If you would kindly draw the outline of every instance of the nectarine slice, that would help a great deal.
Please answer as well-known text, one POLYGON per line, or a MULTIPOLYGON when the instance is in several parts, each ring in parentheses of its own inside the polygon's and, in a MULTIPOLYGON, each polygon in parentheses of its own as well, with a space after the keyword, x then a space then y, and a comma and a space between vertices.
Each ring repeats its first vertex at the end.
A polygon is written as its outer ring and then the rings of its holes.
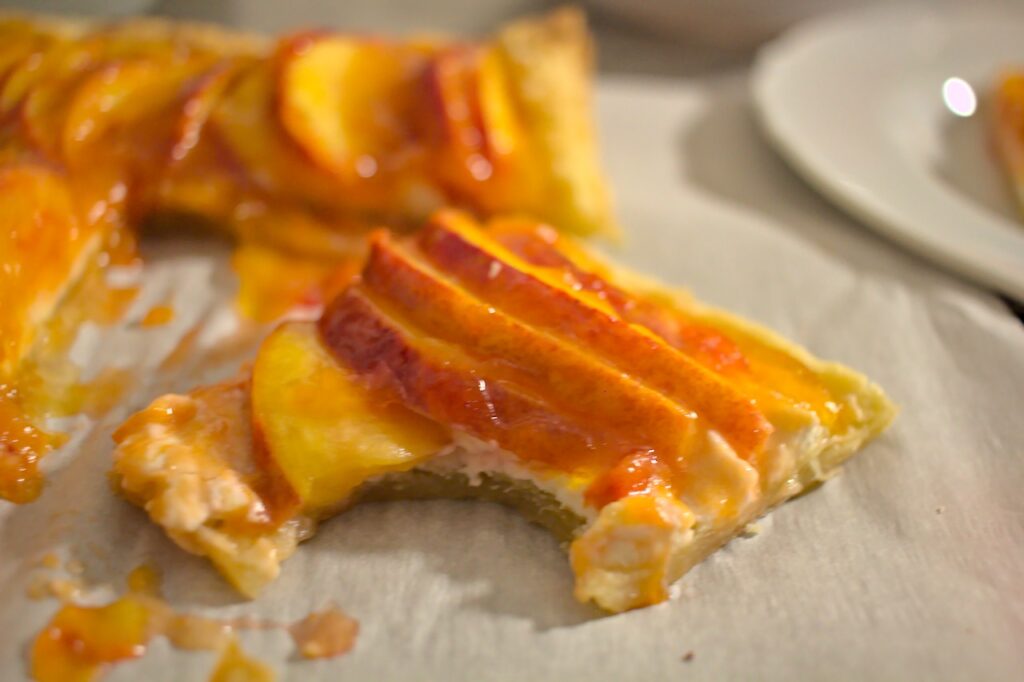
POLYGON ((337 362, 322 344, 314 324, 294 322, 281 325, 262 345, 253 368, 252 391, 253 428, 257 446, 281 473, 300 500, 305 511, 315 514, 328 511, 346 498, 355 486, 373 475, 409 469, 451 441, 442 427, 367 389, 351 370, 337 362))
POLYGON ((453 194, 477 208, 489 213, 505 210, 519 210, 532 206, 540 195, 540 169, 534 168, 531 147, 511 94, 511 88, 501 61, 495 50, 468 46, 455 46, 441 52, 433 58, 423 74, 429 103, 424 112, 435 171, 453 194))
MULTIPOLYGON (((70 96, 77 80, 86 74, 106 64, 122 61, 130 61, 145 57, 154 61, 173 62, 176 54, 173 45, 161 42, 134 40, 129 36, 119 36, 115 41, 102 31, 82 40, 58 41, 46 43, 19 61, 4 81, 3 88, 0 92, 0 115, 9 113, 26 103, 33 91, 38 89, 42 94, 37 96, 45 101, 32 106, 37 109, 49 109, 41 104, 70 96)), ((47 127, 41 127, 29 132, 48 133, 47 127)))
POLYGON ((282 44, 277 57, 280 63, 277 91, 279 117, 285 131, 314 162, 343 181, 354 183, 371 178, 383 171, 388 157, 409 139, 408 102, 409 84, 419 62, 415 52, 398 45, 341 36, 301 36, 282 44))
POLYGON ((215 107, 217 102, 229 85, 240 67, 240 60, 225 59, 189 78, 182 87, 180 98, 181 102, 173 126, 169 155, 171 164, 177 164, 184 160, 197 145, 215 107))
POLYGON ((665 339, 672 346, 686 353, 709 368, 721 373, 749 370, 746 360, 737 344, 721 331, 688 318, 662 300, 655 300, 626 290, 614 284, 603 266, 595 261, 583 250, 569 240, 561 237, 553 228, 530 220, 499 218, 488 223, 488 232, 503 246, 535 267, 555 269, 559 277, 574 288, 593 293, 609 304, 623 319, 643 326, 665 339))
POLYGON ((186 65, 147 60, 137 60, 111 63, 93 72, 76 91, 67 113, 63 128, 63 155, 73 169, 96 164, 96 156, 131 155, 134 163, 139 163, 138 155, 147 152, 146 156, 163 161, 171 141, 171 130, 176 117, 173 105, 182 101, 180 91, 190 71, 186 65), (130 149, 117 147, 124 138, 129 138, 138 142, 143 137, 145 144, 131 144, 130 149), (111 140, 110 132, 118 135, 119 140, 111 140))
POLYGON ((414 410, 513 452, 521 459, 564 471, 603 469, 643 445, 632 439, 593 419, 586 420, 561 409, 545 396, 515 381, 499 358, 489 361, 475 357, 459 347, 419 331, 360 285, 355 285, 334 300, 325 311, 320 321, 320 331, 332 353, 373 387, 384 390, 414 410))
POLYGON ((23 32, 10 32, 6 30, 0 35, 0 90, 2 90, 2 84, 18 65, 30 56, 42 52, 51 44, 53 39, 34 30, 27 29, 23 32))
POLYGON ((432 336, 460 346, 484 362, 501 363, 505 376, 548 398, 560 410, 622 433, 624 439, 632 438, 638 450, 656 449, 669 459, 688 450, 688 441, 695 431, 696 418, 693 413, 608 365, 601 359, 553 335, 531 328, 452 284, 440 273, 384 234, 378 234, 373 241, 369 258, 362 275, 364 286, 396 308, 407 319, 432 336))
POLYGON ((732 387, 721 377, 671 346, 651 330, 623 319, 605 299, 594 293, 576 289, 544 269, 531 266, 482 232, 466 216, 450 211, 438 213, 421 234, 419 244, 428 258, 469 290, 498 308, 528 323, 555 333, 596 353, 618 368, 695 411, 716 429, 743 455, 748 456, 761 450, 773 428, 751 398, 732 387))
POLYGON ((823 425, 830 426, 836 417, 835 406, 828 390, 812 372, 798 361, 737 330, 725 330, 701 319, 699 315, 681 310, 670 297, 649 295, 628 291, 616 285, 605 268, 584 251, 549 227, 529 220, 500 218, 490 221, 488 230, 501 244, 532 265, 556 270, 559 277, 573 286, 597 295, 611 306, 625 320, 645 327, 708 368, 727 377, 742 390, 755 397, 762 410, 776 407, 814 410, 823 425))
POLYGON ((316 171, 291 143, 281 128, 275 114, 273 73, 268 64, 259 62, 243 70, 218 100, 211 115, 212 129, 244 169, 246 179, 262 190, 276 194, 281 199, 300 200, 327 206, 337 202, 339 189, 336 180, 316 171))

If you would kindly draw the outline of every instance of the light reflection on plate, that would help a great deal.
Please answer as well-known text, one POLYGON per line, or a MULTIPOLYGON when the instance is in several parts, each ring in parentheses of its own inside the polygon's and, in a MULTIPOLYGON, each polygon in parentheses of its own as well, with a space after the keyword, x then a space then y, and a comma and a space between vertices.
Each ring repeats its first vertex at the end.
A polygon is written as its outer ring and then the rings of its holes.
POLYGON ((974 90, 968 82, 958 77, 950 77, 945 80, 942 87, 942 98, 946 106, 953 114, 963 117, 970 117, 976 113, 978 100, 974 90))

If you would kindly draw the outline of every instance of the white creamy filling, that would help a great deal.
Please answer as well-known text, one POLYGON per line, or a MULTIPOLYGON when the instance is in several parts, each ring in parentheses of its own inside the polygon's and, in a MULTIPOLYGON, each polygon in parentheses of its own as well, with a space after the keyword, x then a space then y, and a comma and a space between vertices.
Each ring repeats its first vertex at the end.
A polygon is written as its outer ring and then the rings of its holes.
POLYGON ((709 430, 706 435, 704 447, 688 456, 685 461, 686 471, 686 486, 679 493, 681 500, 687 504, 695 516, 697 527, 710 527, 744 514, 750 506, 756 503, 760 496, 759 475, 756 469, 740 457, 717 431, 709 430))
POLYGON ((556 499, 560 505, 590 522, 596 517, 597 511, 584 503, 585 484, 573 480, 571 475, 555 471, 531 467, 516 455, 492 442, 484 441, 462 431, 455 431, 451 444, 417 467, 423 470, 441 473, 457 472, 467 476, 471 485, 480 485, 481 474, 492 473, 503 475, 511 479, 527 481, 556 499))
POLYGON ((829 431, 815 420, 813 424, 789 433, 776 432, 769 441, 767 451, 772 455, 768 467, 764 473, 763 491, 774 500, 789 498, 799 492, 804 485, 797 474, 806 467, 810 468, 814 480, 822 480, 826 473, 820 469, 819 456, 829 441, 829 431))
MULTIPOLYGON (((718 431, 708 430, 703 447, 686 456, 687 471, 684 489, 677 491, 680 500, 694 512, 697 528, 713 527, 746 516, 751 508, 760 502, 763 492, 792 476, 796 466, 795 453, 804 453, 808 447, 816 454, 824 442, 822 428, 815 426, 787 434, 776 432, 769 443, 769 467, 763 482, 756 468, 740 457, 718 431), (815 439, 822 442, 814 447, 815 439)), ((479 484, 481 475, 487 473, 501 474, 512 479, 527 481, 552 496, 565 508, 584 518, 589 523, 596 519, 599 511, 584 503, 584 493, 590 481, 565 473, 530 465, 514 453, 461 431, 456 431, 450 444, 416 468, 439 473, 459 473, 467 476, 472 484, 479 484)))

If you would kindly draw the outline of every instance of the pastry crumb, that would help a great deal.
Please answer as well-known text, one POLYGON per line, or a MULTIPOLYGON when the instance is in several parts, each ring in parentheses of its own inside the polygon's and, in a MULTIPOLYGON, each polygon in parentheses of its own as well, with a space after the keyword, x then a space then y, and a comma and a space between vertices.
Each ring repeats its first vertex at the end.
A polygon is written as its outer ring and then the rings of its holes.
POLYGON ((945 507, 944 506, 940 506, 935 509, 935 514, 940 515, 945 511, 945 507))
POLYGON ((84 588, 83 584, 78 579, 50 578, 43 576, 35 576, 27 587, 27 597, 33 600, 41 600, 47 598, 54 597, 64 601, 72 601, 80 597, 84 588))
POLYGON ((747 538, 753 537, 759 534, 762 530, 762 526, 754 521, 750 523, 746 524, 741 532, 741 536, 747 538))
POLYGON ((26 591, 26 596, 30 599, 35 600, 39 600, 47 598, 51 596, 49 582, 47 577, 40 575, 36 575, 31 580, 26 591))
POLYGON ((691 650, 687 652, 682 656, 682 661, 688 663, 694 660, 696 654, 691 650))

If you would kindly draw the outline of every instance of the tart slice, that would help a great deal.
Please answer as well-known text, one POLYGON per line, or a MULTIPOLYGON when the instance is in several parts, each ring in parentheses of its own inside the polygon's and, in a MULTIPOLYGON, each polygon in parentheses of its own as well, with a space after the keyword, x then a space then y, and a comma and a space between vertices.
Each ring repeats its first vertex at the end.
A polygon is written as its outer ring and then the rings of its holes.
POLYGON ((663 601, 674 581, 765 511, 825 477, 889 423, 896 411, 880 389, 849 368, 821 361, 765 330, 600 262, 542 222, 495 218, 485 228, 459 212, 443 211, 413 238, 376 233, 361 275, 327 307, 318 323, 284 323, 265 341, 251 370, 236 381, 160 399, 129 419, 115 434, 114 477, 118 490, 141 507, 183 548, 208 557, 241 592, 253 596, 279 573, 281 563, 320 521, 360 501, 436 497, 479 498, 511 505, 567 542, 579 598, 615 612, 663 601))
POLYGON ((996 155, 1002 166, 1020 210, 1024 213, 1024 71, 1007 72, 1001 79, 994 92, 992 118, 992 142, 996 155))

